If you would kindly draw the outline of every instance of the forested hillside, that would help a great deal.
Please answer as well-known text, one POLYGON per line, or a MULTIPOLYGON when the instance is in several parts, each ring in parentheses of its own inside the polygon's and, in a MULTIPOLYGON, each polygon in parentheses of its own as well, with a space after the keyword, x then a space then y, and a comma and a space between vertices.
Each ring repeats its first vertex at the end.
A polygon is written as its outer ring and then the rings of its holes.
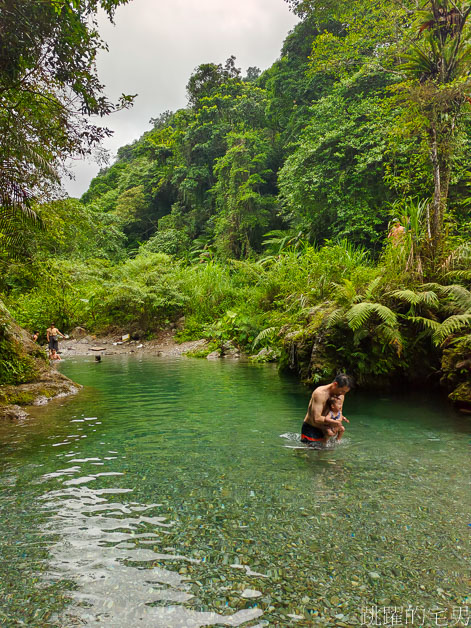
POLYGON ((7 237, 12 211, 0 225, 11 249, 5 253, 0 287, 9 310, 26 329, 44 330, 53 318, 65 331, 79 324, 98 334, 117 329, 147 337, 185 316, 181 339, 207 337, 215 349, 233 343, 258 360, 275 359, 311 382, 323 381, 341 369, 350 372, 363 387, 404 382, 443 384, 460 404, 470 404, 471 327, 470 108, 471 21, 469 3, 429 0, 419 12, 414 1, 376 3, 305 0, 290 2, 301 20, 282 45, 280 57, 264 73, 253 67, 242 73, 236 59, 199 65, 187 81, 188 106, 181 111, 156 113, 149 131, 133 143, 120 149, 114 164, 100 172, 81 199, 51 200, 38 196, 30 209, 42 220, 42 230, 30 222, 21 222, 21 237, 7 237))

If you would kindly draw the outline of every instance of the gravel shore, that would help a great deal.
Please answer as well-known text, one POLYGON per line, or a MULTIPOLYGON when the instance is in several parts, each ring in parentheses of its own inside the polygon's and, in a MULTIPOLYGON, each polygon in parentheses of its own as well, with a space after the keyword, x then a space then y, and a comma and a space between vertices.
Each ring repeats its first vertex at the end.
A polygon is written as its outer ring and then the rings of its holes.
POLYGON ((123 336, 113 336, 97 337, 93 335, 86 335, 81 338, 73 338, 60 340, 59 347, 59 353, 62 359, 79 355, 109 355, 139 353, 156 355, 164 357, 180 356, 190 351, 201 349, 208 343, 205 339, 194 341, 187 341, 179 344, 175 340, 175 331, 165 330, 157 338, 150 340, 122 340, 123 336))

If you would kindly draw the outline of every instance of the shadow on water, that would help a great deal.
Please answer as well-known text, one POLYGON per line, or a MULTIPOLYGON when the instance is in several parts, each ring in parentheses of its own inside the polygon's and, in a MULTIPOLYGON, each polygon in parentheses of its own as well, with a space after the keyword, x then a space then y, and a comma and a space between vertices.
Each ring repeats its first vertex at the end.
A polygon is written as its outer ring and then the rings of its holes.
POLYGON ((421 608, 426 613, 468 605, 469 523, 469 418, 456 416, 442 400, 412 395, 396 397, 352 394, 346 399, 345 412, 351 421, 341 446, 317 452, 300 445, 298 436, 310 392, 270 367, 184 359, 170 360, 116 356, 97 365, 84 359, 64 362, 60 369, 86 387, 79 395, 36 410, 31 418, 18 424, 0 425, 0 504, 3 535, 0 541, 0 625, 89 626, 187 628, 212 625, 239 626, 330 626, 359 624, 363 608, 374 605, 421 608))

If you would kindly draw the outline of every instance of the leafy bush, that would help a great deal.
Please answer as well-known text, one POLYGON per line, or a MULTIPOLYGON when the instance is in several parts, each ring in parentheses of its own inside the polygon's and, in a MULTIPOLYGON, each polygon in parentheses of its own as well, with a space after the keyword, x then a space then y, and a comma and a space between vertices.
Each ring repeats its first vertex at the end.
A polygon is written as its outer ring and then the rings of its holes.
POLYGON ((183 232, 176 229, 165 229, 167 230, 157 231, 140 249, 145 252, 156 253, 163 253, 169 255, 182 255, 185 250, 189 248, 190 240, 188 236, 183 232))

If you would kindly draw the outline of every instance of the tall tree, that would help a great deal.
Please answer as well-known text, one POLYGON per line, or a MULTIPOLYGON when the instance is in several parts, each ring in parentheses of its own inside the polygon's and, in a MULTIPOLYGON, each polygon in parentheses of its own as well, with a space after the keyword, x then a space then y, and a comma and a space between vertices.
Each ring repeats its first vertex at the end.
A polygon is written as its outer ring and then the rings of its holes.
POLYGON ((11 235, 8 230, 18 215, 31 216, 31 200, 57 182, 59 169, 68 157, 88 154, 111 131, 88 121, 91 115, 104 116, 122 107, 129 106, 133 97, 123 95, 118 103, 114 104, 107 99, 96 72, 96 57, 98 52, 107 48, 99 35, 96 15, 99 8, 103 9, 112 21, 117 5, 124 4, 128 0, 44 0, 32 2, 28 0, 0 0, 0 136, 2 140, 0 148, 0 186, 2 191, 0 203, 0 242, 11 242, 11 235))
POLYGON ((428 227, 429 235, 429 254, 433 261, 440 257, 442 252, 444 219, 447 203, 453 159, 460 133, 463 127, 463 114, 469 107, 471 92, 471 29, 470 25, 471 3, 445 0, 427 0, 423 11, 418 12, 414 27, 417 33, 417 41, 413 43, 405 56, 406 60, 402 67, 410 81, 404 86, 408 93, 409 105, 414 108, 427 135, 429 152, 433 173, 433 195, 428 227))
POLYGON ((430 187, 433 191, 427 223, 427 253, 432 267, 437 265, 443 253, 443 229, 450 182, 464 126, 464 114, 469 105, 471 93, 471 32, 470 23, 471 3, 464 0, 425 0, 421 4, 415 0, 383 0, 368 4, 360 0, 287 0, 294 11, 302 16, 309 16, 321 23, 329 19, 336 20, 343 28, 337 33, 326 30, 314 41, 311 63, 314 71, 327 70, 340 77, 351 77, 355 72, 366 73, 381 71, 395 77, 395 92, 404 114, 399 123, 417 136, 418 142, 425 150, 429 164, 430 187))

